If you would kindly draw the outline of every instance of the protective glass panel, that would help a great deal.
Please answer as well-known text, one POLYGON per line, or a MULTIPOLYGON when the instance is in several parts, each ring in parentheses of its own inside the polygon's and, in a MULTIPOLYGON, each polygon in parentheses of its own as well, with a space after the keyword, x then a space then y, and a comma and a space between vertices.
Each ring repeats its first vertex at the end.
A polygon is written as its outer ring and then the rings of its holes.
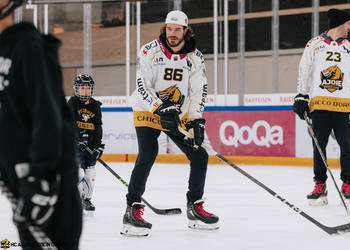
POLYGON ((288 49, 301 48, 305 47, 306 43, 311 39, 311 30, 312 24, 311 26, 312 13, 306 13, 308 14, 290 15, 286 15, 280 16, 280 49, 288 49))
MULTIPOLYGON (((117 2, 104 2, 100 3, 95 3, 91 4, 91 48, 92 74, 96 83, 95 94, 99 96, 116 96, 125 95, 126 91, 125 76, 126 35, 125 22, 125 3, 117 2)), ((134 31, 132 25, 130 32, 134 31)))
MULTIPOLYGON (((83 4, 76 4, 69 3, 65 4, 48 4, 48 32, 54 35, 62 41, 62 46, 59 51, 60 53, 60 62, 62 66, 65 91, 67 95, 72 95, 73 91, 72 82, 78 70, 82 67, 83 63, 83 4)), ((44 5, 27 5, 23 7, 23 20, 33 22, 35 23, 34 17, 35 9, 36 7, 37 15, 37 28, 44 33, 45 21, 44 5)))
POLYGON ((281 0, 283 1, 279 1, 279 5, 281 10, 288 9, 303 8, 307 7, 311 7, 312 5, 312 0, 301 0, 297 1, 293 0, 281 0))
MULTIPOLYGON (((320 4, 320 6, 328 5, 332 5, 343 4, 350 3, 350 0, 319 0, 320 4)), ((338 6, 334 6, 335 9, 338 6)))
MULTIPOLYGON (((66 2, 48 4, 48 31, 62 40, 63 45, 60 51, 60 58, 63 70, 65 89, 68 95, 72 94, 72 81, 76 74, 84 73, 84 55, 91 55, 91 72, 96 84, 96 95, 123 95, 127 94, 126 79, 126 52, 127 48, 125 23, 127 18, 125 1, 106 1, 91 3, 91 46, 89 51, 84 50, 84 41, 87 37, 84 31, 84 3, 72 3, 66 2)), ((245 0, 245 34, 244 38, 245 56, 245 91, 249 93, 264 92, 269 93, 273 91, 271 82, 274 71, 272 64, 272 8, 273 0, 245 0), (265 84, 256 84, 257 80, 265 84)), ((213 0, 147 0, 140 3, 141 17, 140 42, 141 46, 158 37, 167 13, 175 8, 180 8, 188 15, 190 25, 194 32, 198 49, 204 54, 206 60, 208 81, 213 84, 214 71, 214 33, 213 0)), ((312 0, 306 0, 298 1, 284 0, 279 2, 279 53, 285 55, 279 65, 280 76, 285 74, 292 65, 296 65, 306 43, 311 38, 312 22, 312 0), (290 56, 294 59, 293 63, 284 65, 283 60, 290 56)), ((239 62, 237 53, 239 44, 238 19, 238 0, 228 0, 228 14, 229 94, 237 94, 240 81, 237 76, 239 62)), ((135 89, 135 75, 137 54, 136 1, 130 1, 130 73, 129 94, 135 89)), ((224 90, 223 80, 224 76, 224 0, 217 0, 218 6, 218 93, 222 94, 224 90)), ((320 7, 319 24, 319 34, 327 29, 327 20, 326 11, 331 7, 337 7, 350 10, 350 0, 319 0, 320 7)), ((37 27, 44 32, 45 24, 44 5, 40 4, 37 6, 37 27)), ((34 10, 23 7, 23 19, 27 21, 34 21, 34 10)), ((297 69, 287 78, 294 82, 297 75, 297 69)), ((209 94, 214 92, 213 85, 209 84, 209 94)), ((291 90, 282 86, 280 92, 286 92, 291 90)))

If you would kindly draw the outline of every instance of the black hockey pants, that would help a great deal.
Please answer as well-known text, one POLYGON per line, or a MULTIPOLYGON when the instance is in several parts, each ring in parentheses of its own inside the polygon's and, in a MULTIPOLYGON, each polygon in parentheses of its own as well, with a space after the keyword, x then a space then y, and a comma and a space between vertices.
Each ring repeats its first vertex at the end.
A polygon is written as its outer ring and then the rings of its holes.
MULTIPOLYGON (((328 140, 332 130, 333 129, 336 140, 340 147, 341 180, 346 181, 350 181, 350 113, 333 112, 329 111, 317 110, 310 114, 310 118, 312 119, 312 126, 323 153, 326 158, 326 147, 328 143, 328 140)), ((317 182, 325 182, 327 178, 327 170, 324 164, 316 146, 313 141, 313 145, 314 173, 314 180, 317 182)))
MULTIPOLYGON (((133 202, 140 202, 145 189, 147 179, 158 153, 158 138, 161 132, 162 131, 147 127, 136 127, 139 153, 131 176, 127 197, 127 203, 130 207, 133 202)), ((208 160, 208 153, 202 148, 195 150, 190 146, 184 143, 183 138, 167 132, 165 132, 186 155, 190 162, 190 174, 188 184, 188 188, 187 199, 192 202, 202 198, 205 183, 208 160)), ((166 176, 163 178, 171 178, 171 176, 166 176)))

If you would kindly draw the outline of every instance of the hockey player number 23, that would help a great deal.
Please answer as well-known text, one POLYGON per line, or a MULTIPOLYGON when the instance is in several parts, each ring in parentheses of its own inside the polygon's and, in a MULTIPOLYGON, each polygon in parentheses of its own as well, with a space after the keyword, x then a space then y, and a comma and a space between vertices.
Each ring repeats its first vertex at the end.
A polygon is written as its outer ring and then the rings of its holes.
POLYGON ((328 55, 326 59, 327 61, 331 61, 340 62, 341 60, 341 54, 337 52, 328 51, 326 52, 328 55))
POLYGON ((172 80, 177 81, 182 81, 183 77, 183 69, 177 69, 169 68, 165 68, 164 75, 164 80, 168 80, 168 81, 172 80))

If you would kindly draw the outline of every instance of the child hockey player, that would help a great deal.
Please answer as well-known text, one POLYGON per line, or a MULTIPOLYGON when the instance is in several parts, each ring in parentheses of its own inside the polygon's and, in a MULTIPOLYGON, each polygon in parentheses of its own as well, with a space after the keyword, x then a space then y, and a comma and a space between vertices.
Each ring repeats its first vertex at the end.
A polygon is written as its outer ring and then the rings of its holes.
POLYGON ((77 139, 78 153, 80 164, 79 174, 80 180, 78 184, 79 192, 80 190, 84 210, 88 212, 95 211, 95 207, 91 201, 93 191, 95 183, 96 174, 95 165, 97 160, 102 155, 104 148, 104 144, 101 143, 102 137, 102 122, 101 109, 100 107, 102 103, 92 98, 95 84, 91 76, 82 74, 84 75, 79 75, 74 79, 73 86, 75 95, 69 99, 68 103, 72 110, 74 115, 74 119, 76 124, 78 137, 77 139))

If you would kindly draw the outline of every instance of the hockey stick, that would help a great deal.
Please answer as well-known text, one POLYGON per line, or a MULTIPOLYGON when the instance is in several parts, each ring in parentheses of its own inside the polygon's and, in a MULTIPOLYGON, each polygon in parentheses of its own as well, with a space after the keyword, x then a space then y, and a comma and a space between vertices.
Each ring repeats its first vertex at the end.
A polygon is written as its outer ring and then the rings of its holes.
MULTIPOLYGON (((210 145, 202 144, 201 148, 202 147, 208 151, 208 153, 214 154, 216 157, 225 163, 230 166, 262 188, 273 196, 280 200, 280 201, 288 206, 296 212, 317 226, 326 232, 331 235, 334 234, 339 234, 347 232, 350 232, 350 223, 334 227, 329 227, 322 224, 318 221, 313 218, 291 203, 282 197, 265 185, 233 163, 220 154, 215 151, 210 145)), ((193 136, 185 130, 179 127, 179 131, 185 135, 185 139, 188 138, 193 138, 193 136)))
POLYGON ((328 165, 324 154, 323 153, 312 127, 312 123, 306 112, 304 113, 304 117, 308 127, 308 129, 315 144, 322 159, 323 163, 331 177, 338 193, 344 207, 348 215, 350 216, 350 211, 345 202, 343 196, 340 191, 338 186, 333 175, 333 174, 328 165))
MULTIPOLYGON (((153 206, 149 203, 143 198, 141 196, 141 200, 155 213, 159 215, 177 215, 182 213, 181 209, 180 208, 176 208, 160 209, 153 206)), ((129 186, 127 182, 120 176, 110 167, 101 159, 99 157, 97 160, 113 175, 122 183, 127 187, 129 186)), ((92 151, 90 148, 86 147, 87 152, 92 155, 93 152, 92 151)))
MULTIPOLYGON (((42 249, 53 250, 58 250, 51 240, 41 228, 37 226, 32 225, 28 225, 28 230, 32 235, 35 240, 39 245, 42 249)), ((17 205, 17 201, 13 194, 10 191, 5 185, 4 181, 0 179, 0 190, 4 195, 10 202, 13 210, 14 209, 15 209, 17 205)))

